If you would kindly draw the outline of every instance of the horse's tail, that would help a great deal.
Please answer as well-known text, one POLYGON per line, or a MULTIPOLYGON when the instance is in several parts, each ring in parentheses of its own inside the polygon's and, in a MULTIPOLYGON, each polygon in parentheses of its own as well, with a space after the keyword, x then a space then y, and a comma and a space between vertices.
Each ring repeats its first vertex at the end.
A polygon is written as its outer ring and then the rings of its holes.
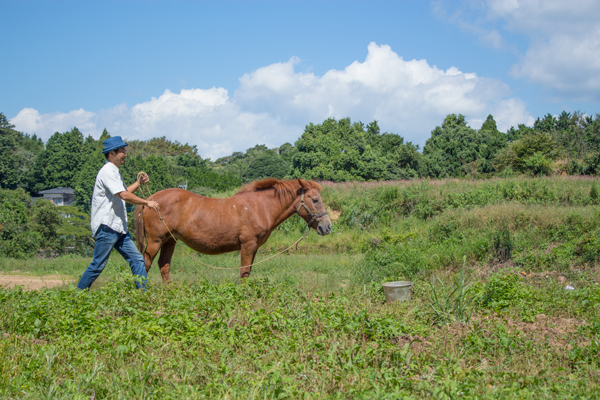
POLYGON ((146 234, 144 224, 144 206, 137 206, 135 212, 135 222, 136 242, 138 250, 143 254, 146 238, 146 234))

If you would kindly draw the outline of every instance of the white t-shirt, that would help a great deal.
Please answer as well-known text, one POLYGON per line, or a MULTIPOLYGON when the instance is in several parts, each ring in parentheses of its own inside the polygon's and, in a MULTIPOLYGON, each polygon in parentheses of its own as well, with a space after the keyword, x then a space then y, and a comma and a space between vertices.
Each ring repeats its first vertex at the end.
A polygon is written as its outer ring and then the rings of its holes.
POLYGON ((101 169, 97 176, 93 193, 91 209, 91 228, 93 237, 95 237, 99 227, 103 224, 115 231, 123 234, 127 233, 127 218, 125 201, 118 196, 118 193, 128 190, 127 189, 118 169, 112 162, 107 162, 101 169))

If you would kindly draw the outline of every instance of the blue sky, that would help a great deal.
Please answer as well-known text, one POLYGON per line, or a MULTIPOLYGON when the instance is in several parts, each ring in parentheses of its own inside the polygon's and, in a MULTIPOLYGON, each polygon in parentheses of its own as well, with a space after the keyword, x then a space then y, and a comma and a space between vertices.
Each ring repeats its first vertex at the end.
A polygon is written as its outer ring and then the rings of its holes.
POLYGON ((476 129, 490 112, 503 130, 520 123, 528 124, 547 113, 558 114, 563 110, 597 114, 600 108, 600 2, 580 0, 576 4, 556 0, 374 1, 218 1, 0 1, 0 36, 4 38, 0 52, 0 109, 20 131, 47 139, 56 131, 63 132, 76 126, 86 135, 98 137, 103 129, 129 139, 147 139, 158 136, 197 145, 201 155, 213 159, 263 143, 272 148, 286 142, 294 143, 308 123, 320 123, 327 117, 346 118, 367 123, 377 119, 382 131, 397 133, 422 146, 447 113, 462 113, 476 129))

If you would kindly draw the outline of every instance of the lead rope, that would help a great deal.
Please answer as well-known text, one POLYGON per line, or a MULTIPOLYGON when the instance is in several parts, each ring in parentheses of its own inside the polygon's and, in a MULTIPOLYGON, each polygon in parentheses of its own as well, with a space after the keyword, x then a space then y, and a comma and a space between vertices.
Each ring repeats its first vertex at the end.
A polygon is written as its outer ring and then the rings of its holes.
MULTIPOLYGON (((287 251, 296 246, 307 236, 310 231, 310 224, 307 230, 301 238, 300 238, 290 246, 283 250, 267 258, 249 265, 240 267, 232 268, 217 267, 202 262, 189 253, 179 242, 175 237, 165 222, 160 213, 160 211, 157 211, 160 219, 168 231, 170 235, 175 241, 178 246, 184 251, 184 253, 194 261, 202 265, 213 269, 220 270, 238 270, 243 268, 250 267, 260 264, 269 260, 287 251)), ((141 181, 141 175, 146 173, 142 171, 138 173, 137 180, 140 186, 141 191, 143 198, 151 199, 152 194, 151 194, 148 183, 142 184, 141 181), (148 193, 148 197, 146 197, 144 186, 148 193)), ((143 219, 143 212, 142 217, 143 219)))

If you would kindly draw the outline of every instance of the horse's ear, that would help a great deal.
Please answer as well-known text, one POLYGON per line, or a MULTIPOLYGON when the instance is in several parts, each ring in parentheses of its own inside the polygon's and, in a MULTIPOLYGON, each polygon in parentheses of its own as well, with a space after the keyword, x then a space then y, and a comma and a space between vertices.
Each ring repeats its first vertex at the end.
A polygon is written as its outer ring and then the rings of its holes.
POLYGON ((303 179, 299 178, 298 181, 300 185, 301 189, 307 190, 311 189, 315 189, 320 192, 321 190, 321 185, 316 182, 312 181, 307 181, 303 179))
POLYGON ((310 188, 307 182, 303 179, 299 178, 298 181, 299 184, 302 189, 308 190, 310 188))

